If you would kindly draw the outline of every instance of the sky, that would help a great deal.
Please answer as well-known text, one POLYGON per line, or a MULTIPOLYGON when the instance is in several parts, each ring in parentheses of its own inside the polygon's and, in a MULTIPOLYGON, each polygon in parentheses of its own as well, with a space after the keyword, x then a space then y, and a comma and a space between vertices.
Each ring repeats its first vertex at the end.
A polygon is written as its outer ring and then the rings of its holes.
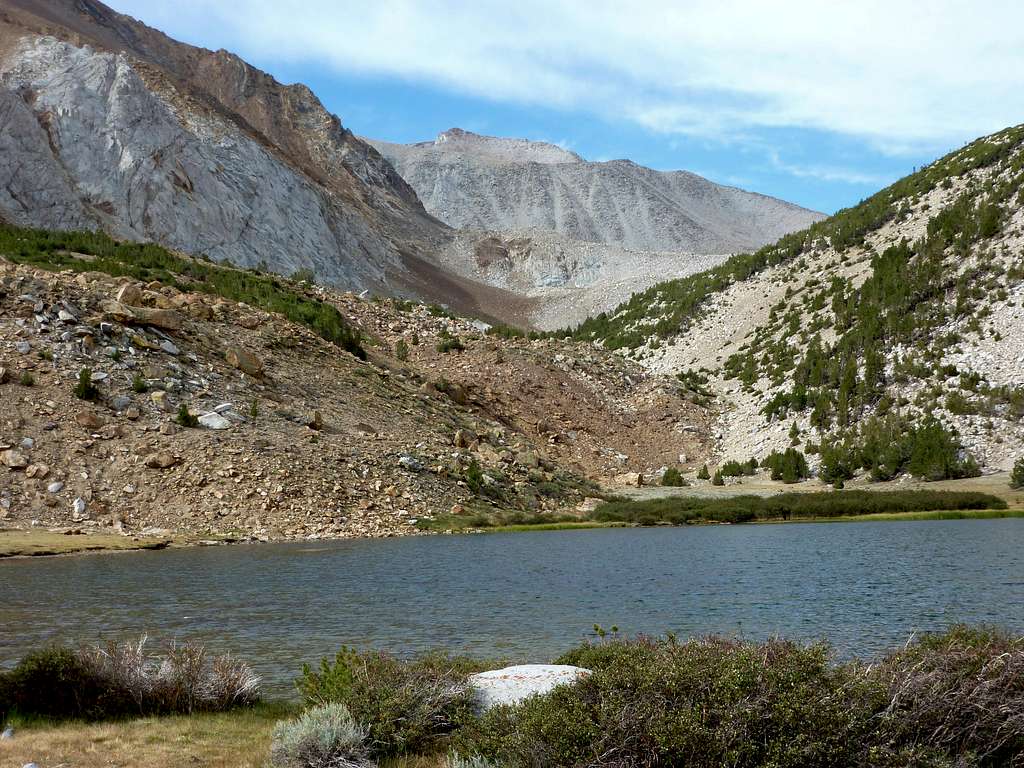
POLYGON ((190 44, 231 51, 285 83, 304 82, 355 134, 396 142, 425 141, 454 126, 484 134, 552 141, 594 161, 625 158, 661 170, 687 169, 718 182, 778 197, 827 213, 852 205, 900 177, 975 138, 1024 121, 1024 3, 1019 0, 673 0, 638 2, 595 0, 434 1, 430 0, 107 0, 113 7, 190 44))

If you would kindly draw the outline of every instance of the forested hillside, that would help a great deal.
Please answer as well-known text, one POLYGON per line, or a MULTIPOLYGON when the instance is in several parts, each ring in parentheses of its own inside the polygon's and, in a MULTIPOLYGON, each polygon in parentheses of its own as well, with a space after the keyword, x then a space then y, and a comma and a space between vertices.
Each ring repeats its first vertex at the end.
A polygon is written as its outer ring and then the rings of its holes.
POLYGON ((697 387, 706 378, 723 393, 739 395, 737 407, 723 417, 722 451, 767 449, 799 444, 820 463, 822 478, 841 482, 862 467, 878 480, 907 472, 936 479, 977 473, 977 463, 1002 467, 1019 451, 1021 418, 1024 414, 1024 239, 1021 210, 1024 205, 1024 127, 1018 126, 979 140, 918 171, 855 206, 754 253, 738 255, 712 271, 655 286, 613 311, 585 322, 571 334, 580 340, 597 340, 614 349, 628 349, 657 369, 674 371, 697 387))

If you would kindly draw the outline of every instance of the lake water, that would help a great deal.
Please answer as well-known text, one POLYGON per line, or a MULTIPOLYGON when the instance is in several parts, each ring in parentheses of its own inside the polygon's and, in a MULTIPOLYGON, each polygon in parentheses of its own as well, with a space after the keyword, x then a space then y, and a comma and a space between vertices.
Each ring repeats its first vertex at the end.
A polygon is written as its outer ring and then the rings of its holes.
POLYGON ((1024 519, 950 521, 722 526, 645 529, 612 529, 357 541, 268 544, 0 562, 0 664, 11 665, 25 652, 53 640, 76 642, 149 633, 154 639, 198 638, 218 652, 232 652, 252 662, 275 693, 287 692, 302 663, 335 652, 341 644, 410 652, 438 647, 513 660, 547 661, 590 634, 595 623, 631 634, 675 632, 681 637, 724 632, 758 640, 776 633, 790 638, 830 640, 841 654, 866 656, 904 642, 914 632, 944 628, 955 621, 986 622, 1024 630, 1024 519))

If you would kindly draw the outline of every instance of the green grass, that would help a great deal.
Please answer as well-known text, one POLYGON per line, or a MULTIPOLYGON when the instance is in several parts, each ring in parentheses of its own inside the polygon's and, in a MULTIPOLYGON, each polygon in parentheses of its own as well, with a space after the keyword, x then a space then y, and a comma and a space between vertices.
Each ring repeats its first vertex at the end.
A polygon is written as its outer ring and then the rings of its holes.
POLYGON ((829 519, 862 517, 866 515, 889 515, 896 519, 906 519, 905 513, 941 514, 945 512, 1006 511, 1008 504, 1002 499, 985 493, 956 491, 912 490, 879 492, 852 490, 815 493, 786 493, 768 497, 750 495, 721 498, 678 496, 640 501, 618 501, 605 503, 596 509, 591 519, 600 522, 620 522, 642 525, 723 522, 733 523, 803 519, 829 519))
POLYGON ((180 256, 152 243, 119 242, 105 234, 96 232, 58 232, 0 225, 0 254, 15 262, 49 270, 98 271, 114 276, 127 276, 146 282, 156 280, 184 291, 204 292, 280 314, 292 321, 304 325, 321 337, 361 359, 366 359, 360 333, 348 324, 336 307, 305 295, 281 277, 180 256), (75 254, 84 254, 90 258, 82 258, 75 254))

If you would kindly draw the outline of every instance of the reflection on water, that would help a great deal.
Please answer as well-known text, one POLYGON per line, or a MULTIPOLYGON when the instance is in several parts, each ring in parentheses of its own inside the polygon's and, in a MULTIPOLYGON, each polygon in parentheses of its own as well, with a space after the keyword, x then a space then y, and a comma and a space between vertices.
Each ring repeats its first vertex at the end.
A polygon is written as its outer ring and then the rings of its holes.
POLYGON ((342 644, 409 652, 437 647, 520 660, 548 660, 589 634, 594 624, 616 625, 626 633, 739 634, 755 639, 774 634, 795 638, 828 638, 842 654, 866 655, 905 641, 913 632, 942 628, 955 621, 988 622, 1024 629, 1024 519, 998 520, 690 527, 665 529, 618 529, 395 539, 374 541, 271 544, 0 562, 0 664, 10 665, 26 651, 54 639, 73 642, 144 633, 156 638, 189 637, 204 640, 213 650, 233 652, 255 664, 275 692, 285 691, 303 663, 334 652, 342 644))

